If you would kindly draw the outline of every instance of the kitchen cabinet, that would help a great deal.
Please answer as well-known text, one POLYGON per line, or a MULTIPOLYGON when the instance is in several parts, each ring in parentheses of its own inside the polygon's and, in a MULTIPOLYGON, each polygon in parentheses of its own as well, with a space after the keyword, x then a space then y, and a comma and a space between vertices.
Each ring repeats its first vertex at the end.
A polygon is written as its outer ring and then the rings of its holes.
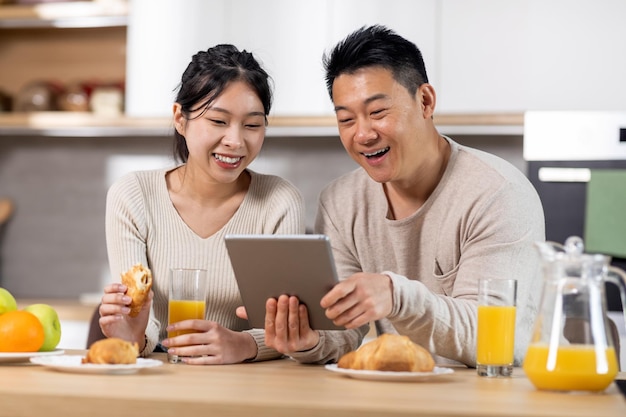
POLYGON ((510 0, 505 2, 490 0, 441 0, 441 22, 439 47, 441 55, 441 73, 439 95, 440 110, 446 112, 491 112, 495 111, 512 112, 531 110, 611 110, 622 111, 626 106, 626 83, 622 80, 626 70, 626 57, 621 40, 626 39, 626 26, 622 24, 626 11, 626 2, 619 0, 579 0, 574 2, 567 0, 510 0))
POLYGON ((300 2, 285 0, 190 1, 188 7, 180 8, 177 1, 160 0, 158 10, 151 0, 134 0, 129 18, 128 48, 129 52, 127 102, 127 114, 134 117, 169 116, 176 89, 183 71, 194 53, 220 43, 231 43, 254 54, 260 61, 273 79, 275 90, 272 114, 279 116, 327 116, 333 114, 332 106, 325 91, 321 59, 322 52, 328 43, 328 1, 300 2), (162 23, 165 18, 169 23, 165 29, 162 23))
POLYGON ((57 3, 52 3, 33 6, 13 5, 0 5, 0 89, 13 97, 25 86, 32 81, 50 81, 64 84, 76 82, 123 82, 125 77, 127 5, 125 1, 115 0, 57 3))
POLYGON ((440 23, 440 0, 391 0, 387 1, 375 0, 346 0, 342 1, 331 1, 331 7, 330 12, 332 25, 330 39, 330 46, 335 44, 356 29, 365 25, 380 24, 385 25, 416 44, 422 53, 430 83, 436 87, 439 86, 439 65, 438 34, 440 23))
POLYGON ((216 44, 226 42, 253 52, 272 76, 275 86, 275 98, 272 113, 278 116, 324 116, 333 114, 333 108, 326 89, 322 61, 323 54, 349 33, 359 27, 370 24, 385 24, 417 43, 423 51, 433 78, 437 77, 436 58, 437 0, 393 0, 393 9, 385 2, 378 0, 320 0, 312 2, 296 2, 289 0, 221 0, 209 2, 192 1, 190 7, 180 8, 175 0, 160 0, 158 9, 153 6, 154 0, 134 0, 129 18, 127 114, 134 116, 158 116, 169 115, 174 90, 180 80, 180 76, 193 54, 216 44), (168 26, 164 28, 161 22, 168 20, 168 26))
POLYGON ((582 0, 574 2, 566 0, 512 0, 505 2, 494 0, 322 0, 314 2, 295 2, 287 0, 257 0, 215 1, 208 5, 198 1, 184 10, 175 7, 175 0, 160 0, 161 12, 155 11, 151 0, 133 0, 133 7, 139 12, 130 16, 129 49, 129 113, 135 115, 162 115, 169 111, 173 90, 184 66, 194 52, 220 42, 231 42, 249 49, 259 56, 274 78, 276 87, 274 114, 282 116, 327 115, 332 113, 324 83, 321 55, 355 28, 374 23, 385 24, 417 44, 423 53, 430 79, 438 94, 438 110, 442 113, 519 113, 529 110, 622 110, 626 105, 626 85, 622 76, 626 71, 626 55, 621 53, 619 39, 626 39, 626 27, 620 21, 626 13, 626 2, 618 0, 582 0), (133 42, 135 31, 138 40, 151 40, 165 53, 155 54, 145 41, 133 42), (138 19, 146 13, 162 14, 160 19, 138 19), (170 19, 169 29, 157 24, 164 15, 170 19), (153 85, 163 85, 169 88, 154 91, 153 85), (160 68, 159 73, 149 70, 153 68, 160 68))
POLYGON ((438 111, 446 134, 520 135, 521 124, 484 123, 484 116, 519 115, 528 110, 622 110, 626 105, 626 83, 622 82, 626 59, 615 39, 626 39, 626 27, 619 21, 626 13, 626 3, 618 0, 583 0, 572 3, 566 0, 512 0, 505 2, 490 0, 358 0, 295 2, 288 0, 187 0, 183 8, 175 0, 99 0, 90 2, 51 3, 41 6, 0 6, 0 89, 14 95, 27 81, 45 78, 67 83, 83 79, 126 80, 126 115, 116 120, 102 120, 88 115, 60 116, 46 128, 41 121, 54 119, 49 115, 21 118, 25 125, 15 125, 17 118, 0 114, 0 136, 22 132, 96 136, 169 134, 169 118, 177 82, 192 54, 220 42, 230 42, 256 53, 275 80, 275 99, 269 136, 334 136, 336 132, 332 109, 323 78, 321 55, 352 30, 364 25, 381 22, 414 42, 422 49, 430 79, 438 94, 438 111), (479 120, 466 125, 447 121, 459 115, 480 115, 479 120), (59 131, 64 120, 70 130, 59 131))
MULTIPOLYGON (((132 0, 101 0, 90 2, 53 3, 39 6, 0 6, 0 88, 13 96, 30 80, 45 79, 68 83, 80 80, 126 80, 126 114, 118 118, 103 118, 88 113, 0 114, 0 138, 15 135, 107 137, 116 136, 163 136, 171 134, 170 111, 178 80, 192 54, 220 42, 230 42, 254 52, 268 69, 275 82, 275 101, 268 136, 301 137, 337 136, 331 101, 326 91, 321 60, 322 54, 353 29, 366 24, 381 23, 387 25, 418 44, 425 58, 431 82, 439 89, 441 74, 438 34, 441 18, 441 0, 394 0, 394 10, 380 0, 347 0, 339 2, 328 0, 310 3, 293 2, 288 0, 189 1, 183 9, 173 0, 132 0)), ((451 114, 440 104, 438 121, 444 133, 474 135, 518 135, 522 133, 521 112, 503 114, 498 108, 491 114, 476 114, 473 110, 451 114)))

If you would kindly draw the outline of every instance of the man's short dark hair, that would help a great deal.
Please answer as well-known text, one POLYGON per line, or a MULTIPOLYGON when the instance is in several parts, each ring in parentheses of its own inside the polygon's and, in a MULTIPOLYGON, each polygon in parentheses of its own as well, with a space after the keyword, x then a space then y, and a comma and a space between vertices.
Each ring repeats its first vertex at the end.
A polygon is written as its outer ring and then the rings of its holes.
POLYGON ((381 24, 367 27, 363 27, 353 32, 335 46, 329 53, 324 55, 323 62, 326 73, 326 83, 329 94, 332 101, 332 89, 335 78, 343 74, 350 74, 362 68, 369 67, 380 67, 390 70, 395 80, 402 85, 413 95, 422 84, 429 83, 422 55, 417 46, 381 24))

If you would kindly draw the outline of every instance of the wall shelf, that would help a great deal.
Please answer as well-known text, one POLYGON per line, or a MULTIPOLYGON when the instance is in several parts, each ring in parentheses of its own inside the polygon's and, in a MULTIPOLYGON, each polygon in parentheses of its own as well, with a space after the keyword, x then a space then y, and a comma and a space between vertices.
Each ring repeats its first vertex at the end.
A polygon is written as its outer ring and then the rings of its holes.
MULTIPOLYGON (((91 113, 65 112, 42 112, 40 113, 10 113, 0 114, 0 138, 16 136, 73 137, 156 137, 172 135, 172 124, 170 118, 159 117, 155 118, 109 117, 95 115, 91 113)), ((445 114, 435 115, 436 124, 442 134, 457 135, 523 135, 523 114, 519 114, 445 114)), ((318 137, 337 136, 336 120, 334 116, 275 116, 270 118, 267 137, 318 137)))
MULTIPOLYGON (((0 33, 5 30, 1 45, 0 63, 8 69, 0 83, 0 88, 13 95, 18 94, 18 87, 34 79, 55 79, 62 82, 92 78, 108 80, 124 79, 125 67, 126 28, 130 3, 126 0, 92 0, 49 3, 34 5, 0 5, 0 33), (77 35, 70 31, 55 30, 56 28, 79 28, 86 29, 77 35), (45 68, 41 66, 40 62, 46 62, 45 68)), ((89 113, 43 112, 39 113, 0 113, 0 139, 21 136, 104 138, 125 137, 163 137, 172 135, 171 118, 102 117, 89 113)), ((441 134, 454 135, 511 136, 523 135, 523 113, 515 114, 442 114, 434 116, 436 124, 441 134)), ((338 135, 335 116, 331 114, 324 116, 271 116, 267 133, 267 137, 334 137, 338 135)))
POLYGON ((140 137, 145 136, 149 137, 170 135, 172 126, 170 118, 140 118, 100 116, 87 112, 37 112, 35 113, 10 113, 0 114, 0 137, 18 136, 69 137, 140 137))
POLYGON ((0 29, 62 28, 82 28, 127 26, 128 5, 126 1, 118 0, 102 0, 98 1, 84 1, 53 3, 30 5, 0 5, 0 29))

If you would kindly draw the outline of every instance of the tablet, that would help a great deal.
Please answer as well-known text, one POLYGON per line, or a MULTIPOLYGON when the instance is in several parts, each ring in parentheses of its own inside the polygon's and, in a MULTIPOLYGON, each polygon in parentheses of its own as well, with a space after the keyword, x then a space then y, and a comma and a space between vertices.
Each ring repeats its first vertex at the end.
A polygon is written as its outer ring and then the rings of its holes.
POLYGON ((336 326, 325 316, 325 312, 320 305, 320 300, 338 281, 329 238, 323 235, 237 235, 225 235, 225 243, 251 327, 258 328, 265 328, 265 306, 267 298, 276 298, 283 294, 298 296, 300 302, 307 306, 311 328, 318 330, 337 330, 346 328, 336 326))

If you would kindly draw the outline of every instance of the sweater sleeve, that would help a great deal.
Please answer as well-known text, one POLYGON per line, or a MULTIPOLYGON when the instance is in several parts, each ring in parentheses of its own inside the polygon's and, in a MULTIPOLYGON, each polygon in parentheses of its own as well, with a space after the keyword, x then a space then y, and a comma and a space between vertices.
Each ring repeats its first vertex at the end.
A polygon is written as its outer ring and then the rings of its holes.
POLYGON ((472 366, 475 364, 475 352, 476 308, 475 301, 454 298, 435 294, 419 281, 413 280, 389 271, 383 271, 392 279, 393 289, 393 308, 388 318, 397 332, 408 336, 414 341, 436 355, 472 366))
POLYGON ((356 329, 336 330, 319 331, 320 339, 317 345, 310 350, 292 353, 291 357, 299 362, 303 363, 320 364, 335 363, 346 353, 356 349, 358 347, 369 330, 369 325, 365 325, 356 329))
MULTIPOLYGON (((533 203, 533 195, 507 183, 478 205, 473 218, 468 219, 466 227, 457 232, 466 238, 462 241, 461 255, 455 268, 440 275, 441 271, 434 271, 441 283, 445 282, 445 294, 435 294, 420 282, 390 271, 384 272, 392 278, 394 290, 394 307, 388 318, 398 332, 407 335, 439 356, 461 362, 469 366, 476 366, 477 298, 479 278, 514 278, 518 280, 515 352, 515 364, 520 366, 530 339, 533 321, 536 314, 541 281, 538 272, 538 261, 533 242, 543 239, 543 218, 540 205, 533 203)), ((449 250, 443 242, 437 256, 443 259, 449 250)), ((438 236, 429 236, 430 240, 436 243, 438 236)))
MULTIPOLYGON (((146 224, 144 203, 141 191, 134 175, 130 174, 122 178, 112 185, 107 193, 105 223, 107 250, 112 279, 116 282, 120 281, 120 274, 127 270, 133 265, 139 262, 150 267, 147 258, 146 239, 147 229, 146 224)), ((146 356, 152 353, 158 342, 160 325, 151 307, 149 320, 145 333, 147 343, 140 355, 146 356)))
POLYGON ((255 362, 276 359, 283 357, 281 353, 273 349, 268 347, 265 343, 265 334, 264 329, 252 329, 243 331, 252 336, 257 346, 257 354, 251 361, 255 362))

